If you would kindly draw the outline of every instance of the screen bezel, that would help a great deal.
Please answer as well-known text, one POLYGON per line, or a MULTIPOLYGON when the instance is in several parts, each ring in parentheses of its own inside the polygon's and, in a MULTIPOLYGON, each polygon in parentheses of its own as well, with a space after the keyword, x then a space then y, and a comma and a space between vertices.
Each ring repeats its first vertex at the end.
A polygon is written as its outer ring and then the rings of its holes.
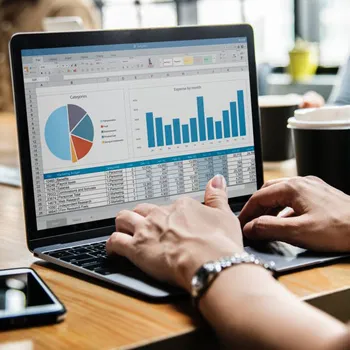
POLYGON ((55 313, 59 312, 62 314, 66 312, 66 309, 40 277, 39 277, 35 271, 29 268, 16 268, 14 269, 9 269, 0 271, 0 277, 9 276, 14 276, 24 274, 31 274, 38 283, 43 290, 49 297, 52 301, 52 304, 34 306, 30 306, 22 310, 14 312, 4 312, 0 314, 0 319, 10 318, 14 317, 25 316, 30 316, 46 314, 51 313, 55 313))
MULTIPOLYGON (((49 245, 74 241, 98 237, 113 232, 114 218, 42 230, 37 229, 32 168, 31 163, 29 136, 27 118, 21 50, 96 45, 104 45, 134 43, 172 41, 205 39, 246 37, 247 39, 252 112, 256 168, 257 189, 263 185, 263 177, 260 134, 260 128, 256 71, 254 43, 254 35, 251 26, 243 24, 241 25, 204 26, 147 29, 117 30, 62 33, 23 33, 14 35, 10 43, 10 51, 15 104, 22 180, 22 186, 28 248, 32 251, 36 248, 49 245)), ((230 198, 229 203, 233 210, 240 210, 244 204, 251 196, 250 195, 230 198)))

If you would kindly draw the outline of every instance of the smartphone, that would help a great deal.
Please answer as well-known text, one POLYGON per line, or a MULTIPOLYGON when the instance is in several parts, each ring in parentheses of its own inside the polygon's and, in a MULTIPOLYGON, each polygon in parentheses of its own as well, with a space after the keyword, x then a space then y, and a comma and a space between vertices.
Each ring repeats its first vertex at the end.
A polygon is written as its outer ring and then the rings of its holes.
POLYGON ((305 301, 311 305, 327 313, 341 321, 347 323, 350 319, 350 286, 345 288, 340 289, 333 291, 320 294, 312 295, 303 299, 305 301))
POLYGON ((19 268, 15 269, 0 270, 0 329, 6 329, 35 326, 60 322, 64 319, 66 312, 64 305, 58 299, 49 288, 42 280, 35 271, 29 268, 19 268))

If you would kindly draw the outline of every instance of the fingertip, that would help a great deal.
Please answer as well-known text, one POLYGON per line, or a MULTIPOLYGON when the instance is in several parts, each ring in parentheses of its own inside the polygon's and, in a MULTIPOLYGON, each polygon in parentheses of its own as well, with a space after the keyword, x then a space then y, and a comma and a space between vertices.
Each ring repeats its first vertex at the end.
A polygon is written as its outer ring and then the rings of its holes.
POLYGON ((115 231, 108 239, 106 242, 106 250, 107 254, 111 254, 112 252, 113 240, 115 240, 115 235, 117 235, 117 234, 115 231))
POLYGON ((244 225, 242 231, 243 231, 243 235, 247 237, 248 238, 254 238, 254 224, 256 220, 254 220, 249 222, 244 225))
POLYGON ((227 187, 226 179, 220 174, 213 177, 207 184, 205 193, 204 197, 204 201, 206 206, 219 209, 230 210, 230 208, 228 204, 227 187))
POLYGON ((217 189, 221 190, 226 191, 227 187, 227 183, 225 178, 223 175, 219 174, 217 174, 210 180, 209 184, 213 189, 217 190, 217 189))
POLYGON ((112 255, 115 254, 123 256, 130 258, 132 250, 132 236, 129 235, 121 232, 114 232, 109 238, 106 243, 106 251, 108 255, 112 255))
POLYGON ((244 226, 243 230, 244 234, 247 238, 259 240, 260 239, 264 240, 265 239, 270 239, 272 231, 271 231, 274 227, 273 223, 274 217, 270 216, 261 216, 249 222, 244 226))
POLYGON ((248 201, 243 208, 240 213, 239 212, 238 218, 241 224, 242 228, 246 225, 249 221, 247 214, 247 208, 249 208, 250 204, 250 200, 248 200, 248 201))

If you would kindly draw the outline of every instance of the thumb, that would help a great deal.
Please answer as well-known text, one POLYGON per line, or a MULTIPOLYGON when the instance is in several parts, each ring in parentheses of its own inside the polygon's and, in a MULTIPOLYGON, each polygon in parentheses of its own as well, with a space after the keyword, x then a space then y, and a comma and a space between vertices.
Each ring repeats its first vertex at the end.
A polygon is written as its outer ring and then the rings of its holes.
POLYGON ((225 210, 230 210, 228 203, 228 199, 226 189, 226 182, 225 178, 221 175, 217 175, 209 181, 206 187, 205 195, 204 199, 205 205, 214 208, 225 210))

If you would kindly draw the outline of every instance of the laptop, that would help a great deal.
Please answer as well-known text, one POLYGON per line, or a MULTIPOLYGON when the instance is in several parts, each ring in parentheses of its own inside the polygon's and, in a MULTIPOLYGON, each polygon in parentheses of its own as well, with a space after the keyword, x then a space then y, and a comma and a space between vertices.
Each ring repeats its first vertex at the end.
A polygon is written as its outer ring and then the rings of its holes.
MULTIPOLYGON (((249 25, 217 26, 86 32, 17 34, 13 37, 10 45, 20 156, 25 217, 28 248, 36 257, 143 296, 155 299, 164 298, 179 293, 177 289, 157 282, 144 274, 123 257, 108 258, 106 254, 105 242, 114 230, 115 214, 125 208, 130 209, 142 202, 164 205, 182 196, 188 196, 202 201, 207 181, 219 173, 227 177, 229 202, 233 212, 238 212, 263 182, 253 31, 249 25)), ((253 248, 246 249, 277 263, 277 268, 282 271, 301 266, 332 260, 334 256, 292 257, 278 249, 260 251, 253 248)))

